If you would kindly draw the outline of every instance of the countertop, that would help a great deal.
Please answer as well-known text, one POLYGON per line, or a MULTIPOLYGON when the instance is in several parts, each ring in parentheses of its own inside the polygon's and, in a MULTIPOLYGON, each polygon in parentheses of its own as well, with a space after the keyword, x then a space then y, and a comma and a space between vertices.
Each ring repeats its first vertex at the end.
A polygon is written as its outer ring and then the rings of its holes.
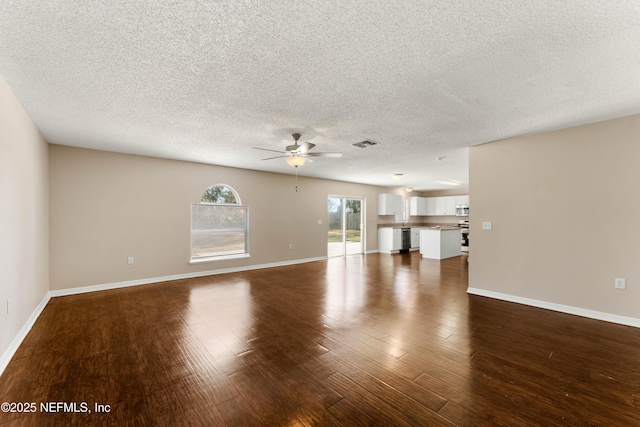
POLYGON ((445 226, 447 227, 419 227, 425 230, 431 230, 450 231, 461 230, 461 228, 459 227, 445 226))
POLYGON ((378 228, 392 228, 396 229, 409 228, 431 229, 438 230, 436 229, 443 230, 456 230, 461 228, 454 224, 413 224, 399 225, 394 223, 392 224, 378 224, 378 228))

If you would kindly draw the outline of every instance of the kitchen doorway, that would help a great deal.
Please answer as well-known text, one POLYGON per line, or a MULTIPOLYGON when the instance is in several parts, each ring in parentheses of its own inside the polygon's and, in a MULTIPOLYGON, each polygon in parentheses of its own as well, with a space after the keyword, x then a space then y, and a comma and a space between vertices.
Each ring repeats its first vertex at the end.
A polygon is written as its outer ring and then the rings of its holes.
POLYGON ((328 257, 333 257, 360 254, 364 252, 364 225, 363 221, 364 203, 364 199, 339 196, 328 196, 328 220, 327 253, 328 257))

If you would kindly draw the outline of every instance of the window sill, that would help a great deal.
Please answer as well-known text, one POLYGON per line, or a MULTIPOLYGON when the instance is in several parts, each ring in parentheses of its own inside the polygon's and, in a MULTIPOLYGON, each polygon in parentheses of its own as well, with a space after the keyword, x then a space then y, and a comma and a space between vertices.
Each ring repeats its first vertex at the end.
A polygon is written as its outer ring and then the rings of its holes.
POLYGON ((190 259, 189 264, 199 264, 226 260, 239 259, 250 258, 250 254, 242 254, 226 255, 210 257, 202 258, 190 259))

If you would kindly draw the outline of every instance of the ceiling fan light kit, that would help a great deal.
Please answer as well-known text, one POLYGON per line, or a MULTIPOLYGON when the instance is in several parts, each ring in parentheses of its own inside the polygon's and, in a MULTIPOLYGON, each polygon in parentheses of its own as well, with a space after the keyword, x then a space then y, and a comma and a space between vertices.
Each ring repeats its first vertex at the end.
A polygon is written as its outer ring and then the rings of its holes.
POLYGON ((280 151, 255 147, 252 148, 265 151, 269 151, 284 154, 279 156, 262 159, 263 160, 268 160, 278 158, 285 158, 285 161, 290 165, 296 168, 305 164, 307 160, 311 161, 308 157, 342 157, 342 153, 320 152, 310 153, 309 151, 315 147, 315 144, 308 142, 299 145, 297 141, 301 138, 301 133, 293 133, 292 136, 295 143, 286 147, 285 151, 280 151))
POLYGON ((286 157, 285 160, 288 164, 294 167, 296 167, 301 166, 305 164, 307 160, 305 157, 294 155, 295 156, 286 157))

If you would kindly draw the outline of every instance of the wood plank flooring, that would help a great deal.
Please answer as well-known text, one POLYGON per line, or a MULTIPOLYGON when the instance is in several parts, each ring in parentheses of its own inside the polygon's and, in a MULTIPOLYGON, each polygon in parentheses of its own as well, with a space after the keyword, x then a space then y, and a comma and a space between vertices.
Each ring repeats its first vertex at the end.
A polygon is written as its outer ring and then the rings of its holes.
POLYGON ((355 426, 370 425, 393 426, 627 426, 640 425, 640 329, 617 325, 466 294, 468 265, 463 257, 439 261, 421 259, 418 253, 394 255, 376 254, 338 258, 305 264, 155 284, 51 299, 0 379, 0 402, 34 402, 37 406, 36 413, 0 413, 0 426, 355 426), (109 405, 109 412, 43 412, 41 402, 66 402, 95 411, 95 403, 109 405))

